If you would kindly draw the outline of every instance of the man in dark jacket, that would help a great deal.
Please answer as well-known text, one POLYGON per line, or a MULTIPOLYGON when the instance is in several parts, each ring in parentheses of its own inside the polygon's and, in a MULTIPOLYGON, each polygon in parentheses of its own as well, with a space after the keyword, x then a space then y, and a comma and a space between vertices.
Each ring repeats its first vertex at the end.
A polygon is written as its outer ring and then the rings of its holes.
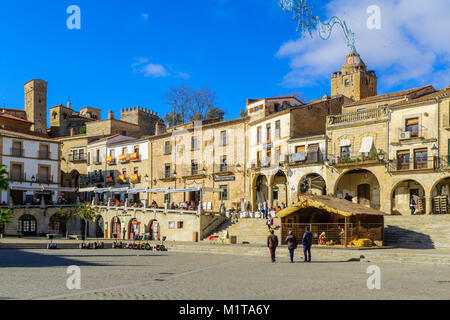
POLYGON ((307 227, 306 231, 304 234, 302 241, 304 252, 305 262, 311 262, 311 255, 312 239, 313 237, 309 227, 307 227))
POLYGON ((270 251, 271 259, 273 263, 276 262, 276 249, 278 246, 278 237, 274 234, 274 230, 271 230, 271 234, 268 238, 267 241, 267 245, 270 251))
POLYGON ((286 242, 288 245, 288 249, 290 253, 290 257, 291 263, 294 263, 294 252, 297 248, 297 244, 298 246, 297 240, 292 231, 289 231, 289 234, 287 238, 286 237, 286 242))

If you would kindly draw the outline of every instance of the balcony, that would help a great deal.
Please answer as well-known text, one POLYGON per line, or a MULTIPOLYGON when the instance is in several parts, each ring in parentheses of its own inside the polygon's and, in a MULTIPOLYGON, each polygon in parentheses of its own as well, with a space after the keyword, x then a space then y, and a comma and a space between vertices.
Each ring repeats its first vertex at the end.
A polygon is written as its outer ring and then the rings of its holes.
POLYGON ((94 165, 101 165, 102 163, 102 162, 101 158, 94 157, 93 162, 94 165))
POLYGON ((116 163, 116 159, 114 157, 110 156, 111 157, 107 157, 106 161, 108 165, 115 165, 116 163))
POLYGON ((110 177, 106 177, 106 184, 113 184, 115 183, 114 178, 113 176, 108 176, 110 177))
POLYGON ((309 152, 304 152, 294 153, 285 157, 288 157, 288 163, 290 166, 303 165, 318 163, 323 162, 323 156, 319 149, 314 149, 313 151, 309 152))
POLYGON ((23 182, 27 182, 26 174, 25 172, 22 176, 22 174, 13 174, 12 172, 10 179, 11 182, 18 182, 22 183, 23 182))
MULTIPOLYGON (((374 165, 381 164, 380 155, 375 153, 372 153, 367 156, 362 154, 351 155, 346 157, 336 156, 330 156, 330 159, 332 159, 331 164, 336 167, 348 167, 355 166, 370 165, 374 165)), ((385 155, 384 152, 382 156, 384 160, 385 155)))
POLYGON ((121 154, 123 155, 119 155, 119 162, 122 163, 126 163, 130 162, 130 155, 128 154, 121 154))
POLYGON ((356 112, 342 114, 338 115, 328 116, 327 119, 327 123, 329 127, 348 124, 363 122, 382 120, 386 120, 388 116, 387 108, 374 108, 374 109, 356 112))
POLYGON ((197 165, 195 166, 189 166, 181 170, 183 178, 188 180, 201 179, 205 178, 207 173, 206 169, 199 169, 199 166, 197 165))
POLYGON ((92 175, 88 177, 87 182, 90 183, 102 183, 104 182, 104 178, 103 175, 98 175, 99 174, 95 175, 92 175))
POLYGON ((424 170, 434 170, 436 167, 436 163, 433 159, 429 159, 422 161, 407 161, 396 159, 390 161, 389 165, 390 169, 390 171, 395 172, 415 171, 424 170))
POLYGON ((238 167, 235 165, 230 165, 223 163, 221 164, 215 164, 214 167, 214 175, 217 176, 227 176, 235 174, 238 170, 237 171, 238 167))
POLYGON ((38 158, 41 160, 50 160, 51 158, 51 153, 48 151, 39 151, 38 154, 38 158))
POLYGON ((23 157, 24 155, 24 149, 20 148, 11 148, 11 156, 18 157, 23 157))
POLYGON ((37 176, 36 183, 43 184, 51 184, 56 183, 53 176, 49 176, 36 175, 35 177, 37 176))
POLYGON ((141 180, 141 178, 138 174, 134 174, 130 176, 129 180, 131 184, 139 184, 141 180))
POLYGON ((87 160, 87 158, 85 154, 69 154, 69 162, 86 162, 87 160))
POLYGON ((120 174, 117 178, 118 183, 122 184, 126 184, 128 183, 128 179, 124 174, 120 174))
POLYGON ((130 161, 135 162, 141 161, 141 154, 137 153, 133 153, 128 157, 130 157, 130 161))

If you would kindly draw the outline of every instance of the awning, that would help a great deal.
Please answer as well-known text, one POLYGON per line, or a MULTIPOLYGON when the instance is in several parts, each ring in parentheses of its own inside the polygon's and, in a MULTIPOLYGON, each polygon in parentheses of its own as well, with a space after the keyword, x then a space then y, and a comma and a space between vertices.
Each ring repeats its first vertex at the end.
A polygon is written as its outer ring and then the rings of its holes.
POLYGON ((195 188, 180 189, 168 190, 164 193, 170 194, 175 193, 194 192, 201 192, 199 191, 210 192, 222 193, 225 191, 222 189, 218 189, 203 187, 193 187, 195 188))
POLYGON ((81 193, 88 192, 93 192, 97 189, 94 187, 90 187, 92 188, 81 188, 77 191, 81 193))
POLYGON ((369 136, 365 137, 364 136, 362 143, 361 148, 359 152, 360 153, 369 153, 372 151, 374 144, 374 142, 373 137, 369 136))
POLYGON ((350 139, 344 139, 340 141, 340 147, 346 147, 351 146, 351 142, 350 139))
POLYGON ((56 186, 32 186, 14 185, 10 185, 9 189, 11 190, 24 191, 41 191, 41 192, 46 191, 50 191, 69 192, 74 192, 77 190, 73 188, 68 188, 56 186))

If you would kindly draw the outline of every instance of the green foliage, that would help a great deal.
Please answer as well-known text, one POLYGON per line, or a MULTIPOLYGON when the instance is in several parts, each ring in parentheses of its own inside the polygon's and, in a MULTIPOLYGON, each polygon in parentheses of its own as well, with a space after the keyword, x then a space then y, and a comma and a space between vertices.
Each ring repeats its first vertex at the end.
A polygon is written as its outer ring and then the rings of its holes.
POLYGON ((79 132, 81 134, 86 134, 87 131, 86 127, 82 127, 79 132))
POLYGON ((172 113, 167 113, 164 118, 165 122, 166 122, 171 126, 176 126, 184 123, 183 118, 183 117, 180 113, 174 112, 170 112, 172 113))
POLYGON ((9 174, 6 169, 6 166, 2 164, 0 166, 0 190, 8 190, 9 186, 9 180, 8 176, 9 174))
POLYGON ((4 210, 0 209, 0 234, 2 238, 3 236, 6 223, 7 224, 12 222, 13 217, 10 213, 10 210, 4 210))
POLYGON ((81 203, 79 204, 78 204, 74 211, 74 215, 85 221, 85 230, 84 234, 87 235, 88 233, 88 223, 86 223, 90 220, 94 220, 95 218, 98 214, 99 213, 99 209, 95 207, 88 203, 81 203))
POLYGON ((240 116, 240 117, 245 118, 243 117, 247 117, 248 113, 247 110, 243 109, 241 109, 240 116))
POLYGON ((218 119, 223 120, 225 113, 224 111, 219 108, 215 107, 209 109, 206 114, 206 118, 207 120, 214 119, 218 119))

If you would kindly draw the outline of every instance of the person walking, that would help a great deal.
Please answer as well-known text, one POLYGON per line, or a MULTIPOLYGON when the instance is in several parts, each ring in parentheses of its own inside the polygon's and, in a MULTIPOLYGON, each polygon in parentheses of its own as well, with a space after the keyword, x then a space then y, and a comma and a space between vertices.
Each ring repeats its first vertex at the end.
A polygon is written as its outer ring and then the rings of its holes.
POLYGON ((288 248, 290 255, 290 259, 291 263, 294 263, 294 252, 297 248, 298 245, 297 240, 293 233, 293 231, 289 231, 289 234, 287 238, 286 239, 286 243, 288 244, 288 248))
POLYGON ((416 207, 416 203, 413 197, 412 196, 410 203, 411 215, 415 215, 416 207))
POLYGON ((311 255, 312 239, 313 237, 309 227, 307 227, 306 231, 303 236, 302 243, 303 245, 305 262, 311 262, 311 255))
POLYGON ((267 245, 269 249, 271 257, 272 263, 275 263, 276 261, 276 249, 278 246, 278 237, 275 235, 273 230, 271 230, 271 236, 270 234, 267 240, 267 245))

